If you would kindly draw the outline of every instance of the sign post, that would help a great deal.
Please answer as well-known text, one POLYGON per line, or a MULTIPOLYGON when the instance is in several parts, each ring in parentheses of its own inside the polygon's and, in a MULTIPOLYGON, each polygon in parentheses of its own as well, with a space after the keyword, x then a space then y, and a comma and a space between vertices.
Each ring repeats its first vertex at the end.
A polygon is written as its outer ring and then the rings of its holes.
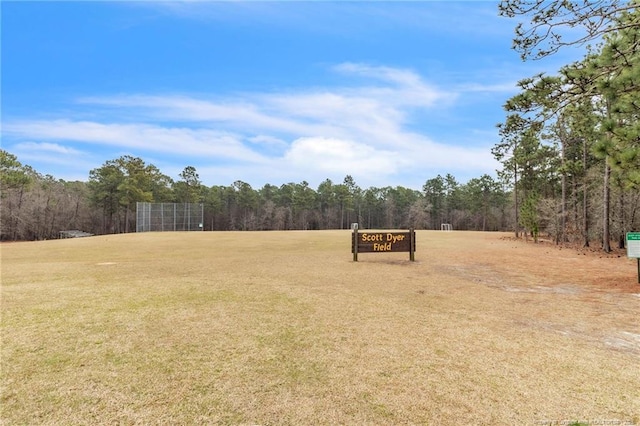
POLYGON ((358 259, 358 223, 353 223, 352 226, 353 233, 352 234, 352 242, 353 260, 355 263, 358 259))
POLYGON ((627 254, 629 258, 636 258, 638 267, 638 282, 640 285, 640 232, 628 232, 626 236, 627 248, 627 254))
POLYGON ((352 246, 353 260, 358 262, 358 253, 406 252, 410 252, 410 261, 415 261, 416 240, 415 235, 415 230, 411 229, 407 232, 391 232, 369 231, 359 232, 357 227, 353 229, 352 238, 352 246))

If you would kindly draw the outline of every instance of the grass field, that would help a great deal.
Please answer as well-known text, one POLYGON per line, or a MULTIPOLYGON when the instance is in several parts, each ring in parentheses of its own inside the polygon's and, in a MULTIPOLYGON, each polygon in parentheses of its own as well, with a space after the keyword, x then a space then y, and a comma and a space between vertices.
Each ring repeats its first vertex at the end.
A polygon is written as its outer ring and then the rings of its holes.
POLYGON ((440 425, 484 425, 605 424, 640 425, 640 292, 634 260, 511 240, 507 234, 490 233, 418 231, 416 262, 409 262, 407 253, 361 254, 358 262, 352 262, 349 231, 284 232, 168 233, 133 234, 2 245, 2 374, 1 424, 87 425, 91 424, 368 425, 415 424, 440 425))

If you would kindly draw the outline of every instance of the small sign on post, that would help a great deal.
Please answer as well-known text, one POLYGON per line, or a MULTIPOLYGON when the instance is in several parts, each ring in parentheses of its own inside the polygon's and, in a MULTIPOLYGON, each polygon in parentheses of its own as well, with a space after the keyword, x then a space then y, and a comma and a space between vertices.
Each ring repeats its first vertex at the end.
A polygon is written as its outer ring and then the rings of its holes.
POLYGON ((353 260, 358 261, 358 253, 406 252, 410 252, 410 261, 415 261, 416 240, 415 235, 415 230, 411 229, 407 232, 387 232, 369 231, 359 232, 357 227, 353 229, 352 238, 352 246, 353 260))
POLYGON ((636 258, 638 267, 638 282, 640 285, 640 232, 628 232, 626 236, 627 254, 628 258, 636 258))

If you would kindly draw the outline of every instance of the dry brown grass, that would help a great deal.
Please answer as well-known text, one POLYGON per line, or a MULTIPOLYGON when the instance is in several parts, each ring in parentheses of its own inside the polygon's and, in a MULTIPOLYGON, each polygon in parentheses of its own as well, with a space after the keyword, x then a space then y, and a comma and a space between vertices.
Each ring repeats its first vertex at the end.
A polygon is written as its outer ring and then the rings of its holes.
POLYGON ((353 424, 508 425, 581 420, 595 425, 607 421, 640 425, 640 295, 635 262, 624 257, 607 257, 510 240, 506 234, 418 231, 416 262, 409 262, 407 253, 361 254, 359 263, 352 262, 349 231, 210 233, 148 233, 2 245, 2 424, 353 424))

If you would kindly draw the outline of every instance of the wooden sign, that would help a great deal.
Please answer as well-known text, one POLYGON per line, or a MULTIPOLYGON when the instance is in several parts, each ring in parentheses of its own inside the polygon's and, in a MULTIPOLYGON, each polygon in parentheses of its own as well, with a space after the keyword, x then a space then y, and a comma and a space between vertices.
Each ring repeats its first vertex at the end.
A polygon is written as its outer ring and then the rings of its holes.
POLYGON ((353 260, 357 261, 358 253, 372 253, 395 252, 409 252, 411 261, 416 260, 414 255, 416 244, 415 235, 415 231, 412 229, 406 232, 358 231, 356 227, 352 235, 352 246, 353 260))

